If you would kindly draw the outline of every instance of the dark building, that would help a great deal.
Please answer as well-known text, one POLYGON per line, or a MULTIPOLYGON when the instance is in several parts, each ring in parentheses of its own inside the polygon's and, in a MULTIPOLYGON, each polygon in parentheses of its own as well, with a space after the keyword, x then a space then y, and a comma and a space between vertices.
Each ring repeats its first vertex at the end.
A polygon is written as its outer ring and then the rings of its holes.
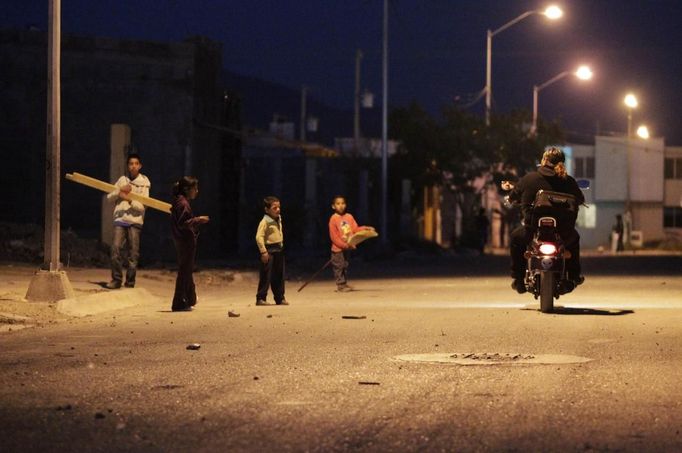
MULTIPOLYGON (((196 175, 200 181, 200 195, 195 204, 195 212, 211 216, 211 224, 202 231, 199 254, 204 257, 219 257, 236 248, 239 159, 239 106, 235 97, 224 92, 221 81, 221 45, 200 37, 191 38, 181 43, 162 43, 87 37, 63 36, 62 41, 62 78, 61 159, 62 173, 77 172, 110 182, 117 178, 110 170, 119 171, 126 152, 138 152, 143 160, 143 171, 152 181, 151 196, 169 202, 172 183, 183 175, 196 175), (120 159, 113 144, 121 142, 114 134, 113 125, 124 125, 123 148, 120 159)), ((0 147, 3 159, 4 196, 0 198, 0 221, 43 224, 47 67, 47 42, 45 33, 38 31, 0 31, 0 147)), ((63 180, 61 225, 84 236, 99 237, 104 221, 101 192, 63 180)), ((167 214, 148 209, 142 243, 142 262, 173 259, 167 214)))

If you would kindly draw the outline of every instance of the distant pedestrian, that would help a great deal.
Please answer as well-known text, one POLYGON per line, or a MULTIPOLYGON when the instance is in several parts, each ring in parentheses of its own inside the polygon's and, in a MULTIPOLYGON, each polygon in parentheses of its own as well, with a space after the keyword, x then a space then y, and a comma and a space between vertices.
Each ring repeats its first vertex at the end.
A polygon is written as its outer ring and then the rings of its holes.
POLYGON ((624 243, 623 239, 624 233, 624 225, 622 215, 618 214, 616 217, 616 223, 612 229, 613 240, 615 241, 615 247, 612 247, 613 251, 620 252, 624 250, 624 243))
POLYGON ((196 198, 199 192, 198 180, 190 176, 183 176, 173 187, 173 199, 171 211, 171 228, 177 254, 178 266, 178 271, 176 279, 175 291, 172 303, 172 311, 191 311, 197 300, 195 285, 193 279, 193 274, 197 244, 197 239, 199 234, 198 226, 209 222, 209 216, 194 216, 189 201, 196 198))
POLYGON ((264 197, 263 204, 265 213, 258 226, 255 238, 260 254, 260 272, 256 298, 256 306, 273 305, 267 302, 268 289, 271 288, 276 305, 290 305, 285 298, 285 287, 284 274, 285 270, 284 237, 282 223, 280 200, 273 196, 264 197))
POLYGON ((331 243, 331 262, 337 287, 336 291, 341 292, 351 291, 352 289, 347 283, 347 271, 349 264, 349 252, 357 247, 349 243, 349 240, 352 235, 361 230, 374 230, 374 228, 369 226, 359 226, 354 218, 351 214, 346 212, 347 206, 345 197, 338 195, 333 198, 331 207, 334 212, 329 220, 329 231, 331 243))
POLYGON ((104 286, 109 289, 120 289, 123 283, 123 255, 124 247, 127 247, 127 260, 125 286, 131 288, 135 286, 136 274, 139 259, 140 237, 144 221, 145 207, 141 202, 131 199, 130 194, 132 193, 148 197, 151 185, 149 179, 144 175, 140 173, 142 166, 141 157, 137 154, 130 154, 127 159, 127 166, 128 174, 120 177, 115 184, 115 190, 107 194, 107 200, 115 202, 113 217, 114 233, 111 249, 111 281, 104 286))
POLYGON ((490 222, 484 208, 480 208, 478 214, 476 218, 476 227, 478 235, 479 244, 478 245, 479 252, 483 255, 485 247, 488 241, 488 237, 490 222))

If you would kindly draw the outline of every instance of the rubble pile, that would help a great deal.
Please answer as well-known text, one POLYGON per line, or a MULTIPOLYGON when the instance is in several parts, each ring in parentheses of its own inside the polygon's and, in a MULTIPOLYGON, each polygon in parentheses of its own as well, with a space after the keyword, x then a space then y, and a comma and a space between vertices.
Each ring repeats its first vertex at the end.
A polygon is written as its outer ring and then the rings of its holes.
MULTIPOLYGON (((43 261, 44 249, 44 234, 42 226, 34 224, 20 224, 0 222, 0 261, 23 262, 38 264, 43 261)), ((95 239, 80 238, 76 233, 70 230, 62 230, 60 240, 60 257, 65 266, 90 266, 105 267, 109 265, 109 254, 108 247, 95 239)))

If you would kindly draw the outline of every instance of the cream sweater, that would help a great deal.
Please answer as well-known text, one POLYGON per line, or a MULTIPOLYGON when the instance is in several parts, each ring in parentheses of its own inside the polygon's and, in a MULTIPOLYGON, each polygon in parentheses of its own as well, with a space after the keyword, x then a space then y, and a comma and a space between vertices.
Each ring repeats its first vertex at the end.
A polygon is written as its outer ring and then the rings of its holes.
POLYGON ((132 193, 148 197, 151 185, 150 181, 147 177, 140 173, 133 181, 126 176, 121 176, 115 184, 116 189, 106 195, 109 201, 116 201, 113 218, 115 225, 130 226, 143 226, 144 220, 145 206, 139 202, 134 200, 130 202, 119 197, 120 189, 129 183, 132 188, 132 193))

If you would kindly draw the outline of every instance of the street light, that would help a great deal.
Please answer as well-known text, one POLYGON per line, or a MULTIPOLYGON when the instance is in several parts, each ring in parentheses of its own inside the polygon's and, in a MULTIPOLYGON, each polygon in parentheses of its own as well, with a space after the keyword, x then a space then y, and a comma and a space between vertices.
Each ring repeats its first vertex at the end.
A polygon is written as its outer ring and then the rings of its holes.
POLYGON ((486 125, 490 125, 490 118, 492 94, 491 70, 492 62, 492 38, 503 31, 526 18, 534 14, 539 14, 544 16, 551 20, 557 20, 563 16, 563 12, 559 7, 552 5, 543 10, 533 10, 525 12, 514 19, 508 22, 499 28, 493 31, 488 28, 487 33, 486 72, 486 82, 485 91, 486 95, 485 106, 485 115, 486 125))
POLYGON ((638 101, 635 95, 629 92, 624 99, 624 103, 628 109, 628 114, 627 121, 628 119, 627 128, 627 134, 628 138, 632 137, 632 110, 638 107, 638 101))
POLYGON ((636 133, 638 137, 645 140, 650 138, 650 134, 647 126, 645 125, 640 125, 638 128, 636 133))
POLYGON ((590 80, 594 74, 588 66, 582 65, 575 72, 565 71, 559 74, 540 85, 534 85, 533 90, 533 111, 531 131, 531 135, 534 136, 537 131, 538 105, 538 97, 541 90, 571 74, 575 75, 579 80, 590 80))

